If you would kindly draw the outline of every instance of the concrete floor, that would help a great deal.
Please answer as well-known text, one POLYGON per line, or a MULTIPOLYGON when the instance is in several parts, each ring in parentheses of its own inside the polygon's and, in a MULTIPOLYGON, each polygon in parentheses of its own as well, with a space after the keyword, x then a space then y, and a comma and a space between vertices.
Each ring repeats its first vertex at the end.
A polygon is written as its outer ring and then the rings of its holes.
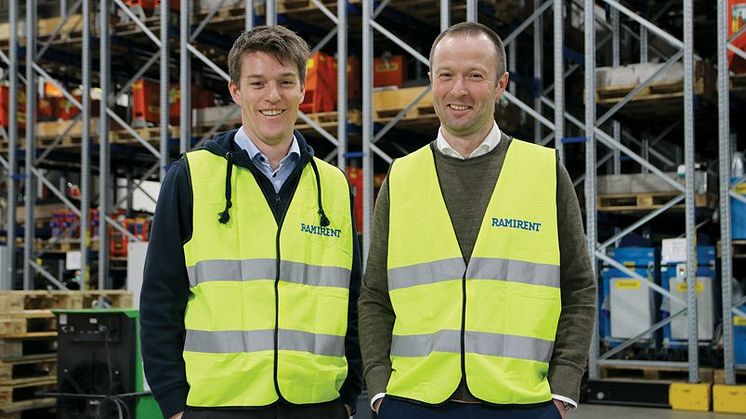
POLYGON ((698 419, 715 418, 719 419, 746 418, 746 415, 725 414, 709 412, 699 412, 677 411, 669 409, 620 406, 602 405, 582 404, 578 410, 571 412, 568 419, 597 419, 601 418, 606 419, 698 419))
MULTIPOLYGON (((581 404, 578 409, 570 412, 569 419, 713 419, 735 419, 737 418, 746 419, 746 415, 726 414, 707 412, 699 412, 679 411, 662 408, 651 408, 609 405, 589 404, 581 404)), ((357 413, 353 419, 373 419, 372 413, 369 409, 367 403, 367 395, 362 395, 358 400, 357 413)))

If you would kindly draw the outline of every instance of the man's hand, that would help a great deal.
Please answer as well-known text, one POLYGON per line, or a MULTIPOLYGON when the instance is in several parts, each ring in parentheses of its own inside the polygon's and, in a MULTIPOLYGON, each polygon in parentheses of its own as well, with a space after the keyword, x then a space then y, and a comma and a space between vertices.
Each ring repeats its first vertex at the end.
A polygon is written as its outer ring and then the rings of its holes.
POLYGON ((564 402, 560 401, 561 400, 553 399, 554 403, 557 409, 560 413, 561 418, 563 419, 567 419, 568 415, 568 412, 565 406, 564 402))
POLYGON ((374 412, 377 414, 379 413, 379 409, 381 404, 383 400, 383 397, 374 402, 373 407, 374 412))
POLYGON ((347 411, 348 417, 351 417, 352 415, 353 410, 351 406, 346 404, 344 404, 345 407, 347 411))
POLYGON ((170 417, 169 419, 181 419, 182 416, 184 412, 182 412, 184 411, 180 412, 170 417))

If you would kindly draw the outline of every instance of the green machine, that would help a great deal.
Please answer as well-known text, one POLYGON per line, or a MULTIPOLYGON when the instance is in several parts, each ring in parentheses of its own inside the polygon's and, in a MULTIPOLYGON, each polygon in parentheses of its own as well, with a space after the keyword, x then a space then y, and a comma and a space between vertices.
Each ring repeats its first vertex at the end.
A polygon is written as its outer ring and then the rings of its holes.
POLYGON ((58 397, 58 419, 116 418, 145 419, 162 419, 163 417, 157 404, 146 388, 141 357, 139 322, 139 313, 137 309, 111 308, 107 309, 53 310, 57 317, 58 347, 58 397))

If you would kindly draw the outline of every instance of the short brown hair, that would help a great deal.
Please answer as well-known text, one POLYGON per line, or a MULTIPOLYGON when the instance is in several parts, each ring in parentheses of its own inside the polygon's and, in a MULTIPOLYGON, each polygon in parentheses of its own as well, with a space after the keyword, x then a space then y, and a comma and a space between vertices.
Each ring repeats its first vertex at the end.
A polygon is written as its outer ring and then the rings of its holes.
POLYGON ((228 55, 228 67, 230 79, 234 84, 239 85, 241 73, 242 57, 246 54, 254 52, 264 52, 272 55, 279 61, 285 63, 289 62, 295 64, 297 67, 301 85, 305 83, 306 64, 309 58, 310 52, 308 44, 294 32, 282 26, 258 26, 248 31, 242 33, 235 41, 228 55))
POLYGON ((441 40, 447 36, 456 36, 475 37, 483 34, 489 38, 493 43, 496 51, 497 71, 497 78, 501 77, 506 71, 506 57, 504 45, 500 37, 490 28, 482 24, 475 22, 463 22, 452 26, 440 33, 433 43, 429 54, 430 65, 432 68, 433 55, 435 48, 441 40))

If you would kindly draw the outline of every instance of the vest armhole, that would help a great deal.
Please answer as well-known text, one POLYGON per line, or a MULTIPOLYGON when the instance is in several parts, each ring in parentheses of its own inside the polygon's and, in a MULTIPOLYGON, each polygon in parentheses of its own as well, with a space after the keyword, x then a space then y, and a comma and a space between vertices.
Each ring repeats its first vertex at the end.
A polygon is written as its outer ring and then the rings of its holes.
POLYGON ((185 200, 188 206, 188 210, 187 210, 189 217, 188 221, 190 226, 189 233, 182 242, 182 246, 185 245, 191 241, 194 229, 194 200, 193 187, 191 175, 191 170, 188 157, 188 153, 184 153, 185 168, 186 174, 187 183, 187 187, 185 191, 185 200))

